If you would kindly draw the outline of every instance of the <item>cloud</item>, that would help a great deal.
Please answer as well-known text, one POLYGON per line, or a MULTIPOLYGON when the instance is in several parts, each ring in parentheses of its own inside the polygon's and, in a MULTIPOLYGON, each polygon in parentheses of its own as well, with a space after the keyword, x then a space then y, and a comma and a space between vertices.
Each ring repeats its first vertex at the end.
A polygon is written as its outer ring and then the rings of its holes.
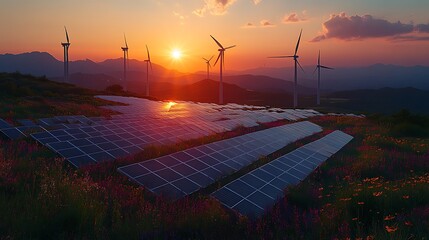
POLYGON ((244 28, 255 28, 256 26, 252 23, 250 22, 248 23, 241 27, 244 28))
POLYGON ((274 27, 275 25, 269 21, 267 20, 261 20, 260 23, 261 26, 264 27, 274 27))
POLYGON ((197 9, 193 11, 193 15, 194 14, 200 17, 203 17, 206 11, 206 9, 204 8, 200 8, 202 9, 197 9))
POLYGON ((259 22, 259 24, 255 24, 251 22, 249 22, 243 26, 241 27, 244 28, 262 28, 271 27, 275 27, 276 25, 269 21, 264 19, 259 22))
POLYGON ((429 36, 426 35, 426 36, 407 35, 399 35, 391 38, 390 40, 397 42, 414 41, 429 41, 429 36))
POLYGON ((185 18, 186 17, 180 14, 180 13, 173 11, 173 14, 176 18, 177 16, 180 20, 184 20, 185 18))
MULTIPOLYGON (((302 17, 299 17, 299 16, 296 12, 292 12, 292 13, 285 15, 285 17, 283 19, 283 23, 295 23, 299 22, 306 21, 306 18, 302 17)), ((303 15, 307 14, 306 13, 306 11, 303 11, 303 15)))
POLYGON ((415 26, 415 30, 418 32, 425 33, 429 33, 429 24, 419 24, 415 26))
POLYGON ((212 15, 224 15, 229 7, 237 1, 235 0, 204 0, 204 6, 201 8, 197 9, 193 11, 194 14, 201 17, 205 15, 206 12, 208 12, 212 15))
POLYGON ((175 11, 173 11, 173 15, 177 18, 179 19, 179 23, 180 25, 184 25, 185 23, 185 19, 189 17, 187 16, 185 16, 175 11))
POLYGON ((348 16, 344 13, 330 15, 330 19, 323 23, 323 33, 315 38, 311 41, 316 42, 331 38, 335 38, 345 40, 357 40, 369 38, 392 37, 413 32, 414 28, 413 24, 406 24, 399 22, 390 22, 386 20, 375 18, 371 15, 355 16, 348 16))
POLYGON ((255 5, 259 4, 262 0, 252 0, 255 5))
POLYGON ((297 14, 296 13, 292 13, 284 17, 283 22, 299 22, 299 19, 297 14))

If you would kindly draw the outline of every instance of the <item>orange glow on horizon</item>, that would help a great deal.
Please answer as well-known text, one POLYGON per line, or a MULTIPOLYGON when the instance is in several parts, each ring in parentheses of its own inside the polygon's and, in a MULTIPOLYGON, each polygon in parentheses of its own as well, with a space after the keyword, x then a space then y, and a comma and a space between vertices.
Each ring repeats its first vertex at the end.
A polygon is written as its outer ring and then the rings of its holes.
MULTIPOLYGON (((316 4, 309 4, 306 8, 302 2, 272 1, 260 1, 257 5, 249 1, 232 1, 222 9, 212 8, 203 1, 129 1, 127 5, 119 1, 77 1, 69 1, 52 4, 52 1, 4 1, 1 9, 0 20, 9 23, 2 26, 2 38, 0 38, 0 54, 10 53, 15 54, 35 51, 48 52, 58 60, 63 61, 63 49, 59 43, 65 41, 64 24, 67 28, 71 43, 69 54, 71 61, 89 59, 96 62, 101 62, 105 60, 122 58, 125 32, 129 49, 129 59, 143 61, 147 58, 146 43, 150 49, 152 63, 160 65, 170 70, 176 70, 182 73, 206 72, 206 64, 202 61, 202 57, 218 56, 218 45, 210 38, 211 34, 225 46, 238 45, 225 53, 225 70, 230 72, 263 67, 273 68, 292 67, 292 61, 274 61, 267 58, 269 56, 293 54, 300 30, 304 29, 299 50, 300 62, 304 67, 316 65, 318 51, 321 50, 323 63, 334 67, 346 66, 366 66, 378 63, 401 65, 428 65, 429 33, 410 33, 404 39, 393 40, 392 36, 363 38, 358 40, 348 40, 331 38, 318 42, 311 42, 314 38, 327 32, 323 24, 334 14, 338 14, 339 10, 346 12, 348 16, 363 16, 368 13, 367 9, 374 9, 370 14, 376 19, 381 19, 393 24, 400 21, 405 25, 414 20, 415 24, 427 24, 427 1, 414 2, 414 6, 408 3, 401 8, 394 4, 387 6, 369 2, 364 4, 352 2, 336 5, 320 7, 316 4), (290 14, 284 9, 305 10, 296 14, 301 16, 300 21, 287 23, 283 22, 285 14, 290 14), (63 13, 64 8, 68 10, 68 14, 63 13), (262 22, 270 24, 264 26, 262 22)), ((214 66, 210 72, 219 73, 219 66, 214 66)))

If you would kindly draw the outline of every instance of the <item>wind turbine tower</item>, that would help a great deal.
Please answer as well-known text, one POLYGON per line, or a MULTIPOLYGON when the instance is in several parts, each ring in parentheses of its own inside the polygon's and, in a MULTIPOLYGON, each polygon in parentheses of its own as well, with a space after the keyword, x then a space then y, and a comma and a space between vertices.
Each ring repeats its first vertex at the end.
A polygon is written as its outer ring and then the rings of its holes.
POLYGON ((127 91, 127 73, 128 57, 128 47, 126 37, 124 33, 125 47, 121 47, 122 50, 124 54, 124 78, 123 76, 124 82, 124 90, 127 91))
POLYGON ((219 104, 223 105, 223 81, 222 83, 223 78, 224 60, 224 52, 228 49, 235 47, 237 45, 233 45, 225 48, 211 35, 210 35, 219 47, 218 52, 219 50, 219 54, 217 59, 214 65, 215 66, 219 60, 220 58, 220 76, 219 95, 219 104))
POLYGON ((302 28, 296 45, 296 46, 294 55, 284 56, 280 56, 268 57, 271 58, 293 58, 294 60, 294 87, 293 106, 295 108, 297 108, 298 104, 297 83, 297 78, 298 80, 297 71, 297 67, 299 66, 304 73, 304 70, 300 64, 298 60, 299 56, 297 54, 299 46, 302 33, 302 28))
POLYGON ((207 67, 207 79, 209 79, 209 70, 211 66, 210 62, 214 56, 213 55, 210 59, 202 58, 206 61, 207 67))
POLYGON ((321 68, 333 70, 334 68, 329 67, 321 65, 320 60, 320 49, 319 51, 318 58, 318 62, 316 68, 313 73, 313 75, 316 70, 318 71, 318 77, 317 94, 317 105, 320 105, 320 84, 321 68))
POLYGON ((146 90, 146 95, 148 98, 149 94, 149 64, 152 71, 153 69, 152 70, 152 65, 151 63, 149 50, 146 44, 147 54, 147 59, 145 60, 147 69, 146 70, 147 75, 146 90))
POLYGON ((64 82, 69 82, 69 61, 68 50, 71 43, 70 44, 68 33, 66 27, 64 27, 65 29, 66 38, 67 42, 63 43, 62 41, 61 45, 63 46, 64 50, 64 82))

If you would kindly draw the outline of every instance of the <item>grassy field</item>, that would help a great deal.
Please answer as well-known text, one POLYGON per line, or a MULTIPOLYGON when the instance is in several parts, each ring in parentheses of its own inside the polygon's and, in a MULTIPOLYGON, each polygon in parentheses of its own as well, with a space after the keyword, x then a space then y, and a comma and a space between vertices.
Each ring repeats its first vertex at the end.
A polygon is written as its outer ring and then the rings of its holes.
POLYGON ((35 77, 28 75, 23 75, 19 73, 0 73, 0 98, 1 104, 0 113, 0 117, 4 119, 12 122, 18 119, 36 119, 46 117, 68 115, 105 116, 113 114, 113 112, 102 108, 98 108, 98 106, 118 104, 99 99, 94 98, 95 95, 106 94, 103 92, 80 88, 69 84, 54 82, 42 77, 35 77))
MULTIPOLYGON (((259 219, 251 220, 222 207, 217 201, 209 197, 207 189, 175 202, 149 193, 143 187, 139 187, 117 172, 116 167, 166 154, 189 147, 231 137, 258 129, 239 128, 231 132, 185 142, 172 146, 150 147, 145 152, 109 163, 105 163, 76 170, 46 148, 30 140, 12 141, 0 140, 0 239, 207 239, 410 239, 424 239, 429 235, 429 140, 425 134, 417 136, 406 131, 397 131, 398 125, 407 122, 405 129, 418 127, 426 128, 424 117, 415 116, 402 112, 396 116, 359 119, 350 117, 328 116, 314 118, 309 120, 323 127, 324 131, 320 136, 338 129, 354 136, 354 140, 320 167, 299 185, 285 190, 285 196, 259 219)), ((57 109, 69 109, 64 104, 78 105, 85 101, 93 109, 102 102, 93 104, 91 96, 71 91, 77 97, 62 98, 63 94, 52 98, 57 107, 34 117, 56 114, 57 109)), ((26 116, 33 117, 33 106, 24 106, 29 95, 10 97, 8 101, 15 101, 12 109, 21 108, 30 112, 10 114, 9 118, 26 116)), ((279 155, 313 140, 314 136, 297 142, 288 147, 260 160, 267 162, 279 155)), ((208 188, 215 189, 228 181, 224 180, 208 188)), ((9 103, 2 100, 0 104, 0 110, 9 103)), ((76 114, 75 110, 71 109, 69 114, 76 114)), ((1 117, 8 112, 2 110, 1 117)))

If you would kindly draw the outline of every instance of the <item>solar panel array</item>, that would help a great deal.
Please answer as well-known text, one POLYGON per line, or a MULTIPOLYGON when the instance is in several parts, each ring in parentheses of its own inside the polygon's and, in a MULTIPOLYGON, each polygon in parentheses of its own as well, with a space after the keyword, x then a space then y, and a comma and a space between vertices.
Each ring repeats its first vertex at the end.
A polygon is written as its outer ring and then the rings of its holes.
POLYGON ((4 120, 0 118, 0 132, 5 136, 10 139, 16 140, 17 139, 21 139, 26 137, 29 136, 29 133, 35 131, 40 131, 41 128, 37 126, 24 125, 19 127, 15 127, 10 124, 4 120))
POLYGON ((231 104, 221 105, 206 103, 197 103, 180 101, 175 104, 166 104, 166 102, 152 101, 145 99, 128 97, 114 96, 96 96, 103 99, 128 104, 128 106, 106 106, 108 109, 128 115, 138 115, 151 116, 159 118, 175 118, 188 119, 192 121, 199 120, 206 122, 214 122, 223 127, 223 131, 231 130, 240 125, 247 127, 257 126, 261 123, 271 122, 284 119, 293 121, 310 117, 323 115, 313 110, 286 110, 278 108, 274 108, 258 107, 245 105, 231 104))
POLYGON ((193 123, 182 123, 169 119, 136 118, 124 115, 113 119, 107 120, 103 119, 90 125, 84 125, 78 124, 70 128, 59 129, 31 134, 32 137, 41 143, 47 146, 65 158, 76 167, 93 163, 112 160, 116 158, 123 157, 142 151, 147 145, 162 145, 175 143, 182 140, 186 140, 212 134, 216 131, 221 131, 218 126, 208 123, 201 122, 193 123))
POLYGON ((136 153, 149 145, 158 145, 173 144, 184 140, 188 140, 231 130, 239 126, 250 127, 256 126, 261 123, 275 121, 283 119, 296 120, 319 115, 321 114, 313 110, 288 110, 232 104, 222 105, 203 103, 181 102, 173 103, 129 97, 111 96, 96 96, 104 99, 129 104, 125 106, 107 106, 105 107, 122 113, 108 118, 102 117, 87 117, 82 115, 74 116, 60 116, 38 119, 36 122, 26 119, 16 121, 22 126, 15 127, 3 120, 0 121, 0 132, 9 139, 18 139, 31 136, 40 143, 45 145, 68 160, 76 167, 88 164, 106 161, 136 153))
POLYGON ((119 168, 118 170, 139 184, 144 186, 151 191, 158 194, 163 194, 171 198, 176 199, 190 194, 213 183, 217 180, 239 170, 257 160, 261 156, 270 154, 297 140, 321 131, 321 127, 310 122, 304 121, 255 132, 224 140, 196 147, 154 159, 141 162, 119 168))
POLYGON ((262 215, 266 209, 274 205, 277 200, 283 196, 283 192, 286 187, 290 185, 295 185, 306 178, 312 171, 347 144, 353 137, 340 131, 336 131, 320 139, 305 145, 254 170, 231 182, 218 190, 211 195, 216 198, 224 205, 229 208, 234 209, 241 213, 252 217, 262 215))

